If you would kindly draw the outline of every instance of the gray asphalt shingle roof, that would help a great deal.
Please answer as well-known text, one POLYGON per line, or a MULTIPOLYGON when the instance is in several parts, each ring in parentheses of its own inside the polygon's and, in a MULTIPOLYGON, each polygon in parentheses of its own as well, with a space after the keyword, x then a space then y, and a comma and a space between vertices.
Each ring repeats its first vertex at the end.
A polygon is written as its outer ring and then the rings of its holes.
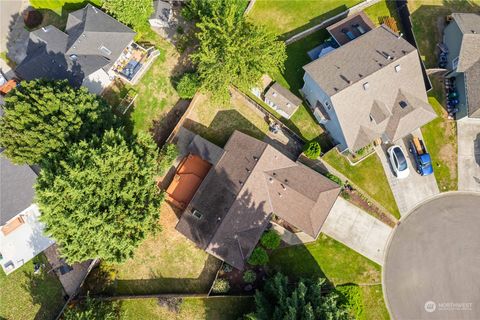
POLYGON ((0 153, 0 226, 4 225, 4 224, 32 204, 34 197, 34 191, 33 186, 35 183, 37 175, 29 165, 16 165, 14 164, 0 153))
POLYGON ((292 115, 302 103, 302 100, 296 96, 291 92, 276 82, 269 88, 265 94, 265 98, 269 100, 275 104, 279 108, 287 114, 292 115))
POLYGON ((19 76, 27 80, 38 78, 57 79, 69 79, 72 85, 77 86, 81 85, 83 78, 102 68, 108 71, 112 65, 118 58, 125 48, 133 39, 135 32, 99 9, 89 4, 83 8, 69 14, 65 33, 51 25, 31 32, 27 50, 27 56, 16 69, 19 76), (107 50, 102 49, 104 46, 107 50))
POLYGON ((348 148, 355 151, 365 146, 380 137, 385 136, 394 141, 400 138, 434 119, 437 115, 428 103, 418 52, 404 39, 385 26, 376 28, 305 66, 305 70, 320 87, 329 95, 348 148), (400 102, 407 108, 401 107, 400 102))
POLYGON ((312 236, 316 237, 340 191, 340 187, 311 169, 290 159, 268 144, 237 131, 236 130, 227 143, 224 155, 203 181, 187 209, 183 214, 176 228, 203 249, 239 269, 243 269, 245 263, 266 227, 272 213, 312 236), (194 216, 195 209, 203 215, 200 219, 194 216))

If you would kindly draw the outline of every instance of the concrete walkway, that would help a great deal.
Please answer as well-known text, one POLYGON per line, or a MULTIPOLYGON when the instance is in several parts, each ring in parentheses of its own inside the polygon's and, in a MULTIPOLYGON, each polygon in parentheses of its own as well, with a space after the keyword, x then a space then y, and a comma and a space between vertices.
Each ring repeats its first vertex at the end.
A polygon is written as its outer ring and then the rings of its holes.
MULTIPOLYGON (((338 198, 334 205, 321 230, 325 234, 349 247, 360 254, 377 263, 383 266, 384 260, 385 248, 393 229, 367 213, 342 198, 338 198)), ((290 245, 294 245, 305 244, 316 240, 303 232, 293 233, 285 229, 281 226, 272 222, 272 228, 280 234, 284 242, 290 245)))
MULTIPOLYGON (((410 135, 394 143, 398 145, 402 148, 406 155, 410 172, 409 176, 403 179, 399 179, 394 176, 391 166, 386 154, 386 151, 390 145, 386 146, 383 144, 375 148, 383 166, 385 173, 401 215, 404 216, 411 210, 426 199, 430 198, 435 195, 439 194, 438 186, 434 175, 424 176, 419 175, 416 171, 416 166, 413 157, 409 151, 408 141, 412 140, 410 135)), ((423 139, 420 129, 416 129, 412 134, 423 139)), ((426 147, 428 151, 428 145, 426 147)))
POLYGON ((480 119, 470 119, 466 118, 461 120, 457 121, 458 153, 458 189, 461 191, 469 191, 480 192, 480 119))
POLYGON ((373 261, 383 266, 386 246, 393 229, 367 213, 361 209, 348 202, 342 198, 338 198, 324 224, 321 230, 322 232, 340 242, 373 261))

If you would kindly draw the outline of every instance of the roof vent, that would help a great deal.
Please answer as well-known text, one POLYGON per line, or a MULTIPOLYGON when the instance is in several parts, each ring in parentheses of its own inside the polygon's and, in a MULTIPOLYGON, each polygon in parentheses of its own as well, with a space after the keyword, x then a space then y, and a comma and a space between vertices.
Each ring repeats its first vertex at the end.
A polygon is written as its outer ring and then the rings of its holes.
POLYGON ((254 161, 258 161, 258 157, 254 156, 253 157, 254 161))
POLYGON ((195 208, 192 212, 192 214, 195 218, 200 219, 203 217, 203 214, 199 211, 196 209, 195 208))
POLYGON ((291 105, 288 101, 286 104, 287 107, 291 107, 291 105))
POLYGON ((243 182, 241 181, 238 182, 240 183, 238 184, 243 185, 243 182))
POLYGON ((112 52, 109 49, 102 45, 100 48, 100 49, 103 53, 107 55, 111 55, 112 52))
POLYGON ((288 183, 288 179, 286 179, 284 181, 286 185, 288 183))
POLYGON ((286 190, 286 188, 284 184, 282 182, 281 184, 282 188, 285 192, 286 190))
POLYGON ((72 54, 69 56, 72 61, 76 61, 77 59, 78 58, 76 54, 72 54))
POLYGON ((245 169, 247 170, 245 171, 250 172, 250 169, 248 168, 245 169))
POLYGON ((353 83, 352 82, 352 81, 348 79, 348 78, 343 75, 340 75, 341 78, 349 84, 353 83))
POLYGON ((396 38, 399 39, 403 37, 403 33, 399 33, 398 37, 396 38))
POLYGON ((364 90, 366 91, 369 87, 369 83, 367 82, 366 81, 363 85, 364 90))
POLYGON ((98 13, 98 11, 93 5, 92 7, 93 11, 96 13, 98 13))
POLYGON ((272 94, 273 97, 276 97, 277 95, 276 91, 275 93, 274 91, 272 94))
POLYGON ((476 34, 476 31, 472 29, 471 32, 474 34, 476 34))
POLYGON ((396 65, 395 68, 395 70, 397 73, 400 72, 401 68, 400 65, 396 65))
POLYGON ((48 32, 49 30, 48 26, 44 26, 43 28, 42 26, 42 30, 45 32, 48 32))
POLYGON ((273 178, 271 177, 269 177, 269 182, 272 183, 273 183, 273 178))

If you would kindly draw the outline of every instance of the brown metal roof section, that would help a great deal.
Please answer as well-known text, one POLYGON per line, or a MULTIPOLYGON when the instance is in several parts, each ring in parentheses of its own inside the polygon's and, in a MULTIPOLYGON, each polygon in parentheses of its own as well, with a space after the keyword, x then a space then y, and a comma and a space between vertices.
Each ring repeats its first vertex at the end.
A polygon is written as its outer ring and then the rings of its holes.
POLYGON ((196 155, 189 154, 180 162, 173 180, 166 191, 167 195, 167 201, 173 205, 181 209, 185 209, 192 199, 201 183, 211 168, 211 164, 196 155))

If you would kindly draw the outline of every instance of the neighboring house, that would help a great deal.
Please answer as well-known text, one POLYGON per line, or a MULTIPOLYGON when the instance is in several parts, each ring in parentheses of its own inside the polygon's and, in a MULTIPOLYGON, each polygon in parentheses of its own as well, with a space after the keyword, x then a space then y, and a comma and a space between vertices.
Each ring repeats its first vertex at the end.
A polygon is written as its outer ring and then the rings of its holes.
POLYGON ((155 0, 153 3, 154 11, 150 17, 149 22, 152 27, 161 28, 166 28, 170 27, 170 24, 172 20, 173 14, 172 4, 166 1, 159 0, 155 0))
POLYGON ((452 13, 453 20, 447 26, 444 31, 443 43, 448 48, 447 63, 447 68, 449 72, 445 77, 455 77, 459 103, 458 106, 459 110, 456 115, 457 119, 467 116, 473 118, 480 118, 480 15, 472 13, 452 13))
POLYGON ((37 175, 33 169, 27 165, 16 165, 12 163, 6 158, 0 155, 0 263, 5 273, 9 274, 26 263, 38 254, 54 244, 54 241, 43 234, 44 225, 39 220, 40 213, 36 204, 33 204, 34 192, 33 186, 36 180, 37 175))
POLYGON ((394 142, 434 119, 437 115, 428 102, 418 51, 399 35, 383 25, 361 35, 303 67, 305 71, 303 93, 317 121, 325 126, 341 151, 348 149, 354 152, 379 139, 386 143, 394 142))
POLYGON ((295 162, 268 144, 235 130, 222 151, 215 153, 220 155, 201 183, 177 224, 176 229, 201 248, 238 269, 243 269, 248 258, 273 217, 279 218, 314 238, 318 236, 322 226, 340 191, 340 186, 302 164, 295 162))
POLYGON ((298 108, 302 103, 302 100, 296 96, 291 92, 287 89, 275 82, 266 92, 264 98, 265 103, 267 104, 284 118, 289 119, 295 113, 298 108))
POLYGON ((105 87, 109 85, 116 75, 130 81, 141 67, 146 56, 145 49, 133 43, 134 31, 94 6, 89 4, 82 9, 69 13, 65 33, 54 26, 50 25, 31 32, 28 44, 26 57, 15 70, 18 76, 26 80, 30 80, 38 78, 45 78, 50 80, 67 79, 75 87, 82 85, 88 88, 91 92, 100 93, 105 87))

